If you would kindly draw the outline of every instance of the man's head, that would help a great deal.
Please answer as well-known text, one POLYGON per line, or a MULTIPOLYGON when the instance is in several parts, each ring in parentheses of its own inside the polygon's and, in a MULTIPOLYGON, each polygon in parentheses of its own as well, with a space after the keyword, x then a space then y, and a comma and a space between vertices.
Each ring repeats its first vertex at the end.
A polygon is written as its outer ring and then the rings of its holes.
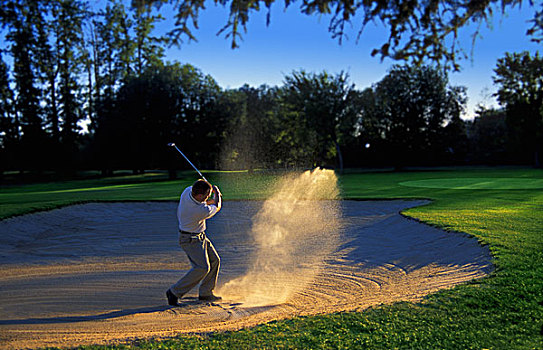
POLYGON ((212 185, 208 182, 202 179, 199 179, 193 184, 192 189, 192 194, 193 198, 200 202, 202 202, 206 201, 209 197, 211 193, 212 189, 212 185))

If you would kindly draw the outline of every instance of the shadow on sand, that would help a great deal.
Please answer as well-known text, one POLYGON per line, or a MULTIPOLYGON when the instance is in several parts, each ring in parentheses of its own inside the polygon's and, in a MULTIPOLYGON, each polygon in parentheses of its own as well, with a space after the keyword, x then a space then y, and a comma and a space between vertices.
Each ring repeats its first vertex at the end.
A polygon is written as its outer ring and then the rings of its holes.
POLYGON ((0 320, 0 325, 50 324, 63 323, 71 323, 91 321, 111 319, 130 315, 160 312, 172 309, 177 309, 192 308, 201 305, 213 305, 212 303, 200 301, 196 298, 192 298, 183 298, 179 306, 175 306, 163 305, 129 309, 114 311, 96 315, 78 316, 53 317, 49 318, 33 318, 9 320, 0 320))

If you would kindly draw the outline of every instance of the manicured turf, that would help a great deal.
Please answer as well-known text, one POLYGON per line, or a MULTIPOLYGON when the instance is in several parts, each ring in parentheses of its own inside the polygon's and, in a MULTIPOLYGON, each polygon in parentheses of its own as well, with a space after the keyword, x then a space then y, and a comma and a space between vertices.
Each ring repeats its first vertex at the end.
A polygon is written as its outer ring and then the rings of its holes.
MULTIPOLYGON (((36 211, 56 208, 71 204, 98 201, 145 201, 152 200, 159 201, 164 200, 173 201, 178 200, 181 190, 195 181, 194 171, 181 173, 176 181, 168 181, 166 173, 150 173, 134 176, 123 176, 98 179, 42 183, 19 186, 3 186, 0 193, 0 220, 11 216, 25 214, 36 211)), ((270 189, 270 185, 276 176, 272 174, 260 174, 248 176, 247 172, 210 172, 205 174, 206 178, 218 184, 227 199, 263 199, 270 189)))
MULTIPOLYGON (((433 200, 433 204, 405 211, 406 215, 446 229, 468 233, 477 237, 482 244, 488 244, 495 259, 496 270, 490 277, 434 294, 417 304, 405 303, 380 306, 361 313, 354 312, 301 318, 271 323, 243 331, 177 338, 160 342, 146 340, 125 346, 91 347, 86 348, 265 348, 429 348, 463 349, 467 348, 510 349, 543 349, 543 190, 538 186, 543 180, 543 170, 502 168, 481 168, 395 173, 348 173, 340 177, 342 197, 350 199, 407 198, 428 198, 433 200), (493 186, 481 186, 481 179, 486 179, 493 186), (426 184, 426 187, 410 186, 410 184, 426 184)), ((74 201, 105 200, 177 200, 180 189, 195 179, 189 173, 181 181, 153 181, 144 177, 78 181, 3 188, 0 197, 0 218, 67 204, 74 201)), ((274 174, 249 175, 245 173, 214 173, 208 175, 221 186, 226 199, 247 199, 264 197, 273 182, 274 174)))
POLYGON ((461 190, 478 189, 514 190, 517 189, 543 189, 543 179, 508 178, 467 178, 461 177, 459 178, 441 178, 401 182, 399 185, 411 187, 434 188, 457 189, 461 190))

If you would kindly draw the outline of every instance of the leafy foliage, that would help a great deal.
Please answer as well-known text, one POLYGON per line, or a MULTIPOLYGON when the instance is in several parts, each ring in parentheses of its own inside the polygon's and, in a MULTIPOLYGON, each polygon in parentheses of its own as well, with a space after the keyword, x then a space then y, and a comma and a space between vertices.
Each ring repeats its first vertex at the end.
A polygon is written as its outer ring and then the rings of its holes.
POLYGON ((541 9, 535 13, 533 20, 531 21, 533 24, 532 26, 527 32, 528 35, 532 36, 532 41, 539 43, 543 42, 543 3, 541 3, 541 9))
POLYGON ((348 75, 342 72, 334 76, 324 72, 318 74, 306 72, 302 70, 285 77, 285 83, 280 92, 280 96, 283 112, 282 116, 287 127, 281 138, 285 139, 290 145, 294 163, 305 166, 328 165, 337 155, 339 162, 339 168, 343 169, 343 160, 339 143, 350 134, 354 134, 354 126, 358 111, 354 101, 355 95, 354 85, 348 81, 348 75))
POLYGON ((220 169, 244 169, 267 168, 277 166, 277 159, 283 159, 284 155, 277 148, 276 138, 284 127, 279 121, 277 110, 279 105, 278 96, 278 89, 263 85, 257 88, 244 85, 238 89, 227 91, 223 94, 223 106, 227 108, 228 124, 225 130, 224 144, 222 146, 220 160, 220 169))
POLYGON ((413 66, 394 66, 385 77, 370 90, 365 90, 362 97, 361 116, 361 133, 377 146, 389 148, 387 156, 391 158, 397 168, 401 168, 407 162, 426 162, 430 160, 434 163, 447 153, 455 152, 461 142, 462 130, 461 126, 454 134, 448 132, 456 130, 449 128, 456 123, 461 124, 460 115, 466 101, 465 87, 449 87, 447 75, 436 68, 428 66, 417 67, 413 66))
MULTIPOLYGON (((300 0, 299 11, 307 16, 320 15, 330 17, 329 30, 332 36, 342 42, 346 35, 345 28, 354 24, 359 26, 358 38, 362 36, 364 28, 368 23, 381 22, 388 31, 388 40, 380 47, 373 50, 372 55, 379 55, 382 59, 388 57, 394 60, 410 60, 418 65, 428 60, 450 64, 456 70, 460 69, 459 60, 466 56, 458 40, 459 32, 463 27, 473 22, 483 24, 497 11, 504 13, 520 5, 536 6, 532 1, 512 0, 459 1, 453 0, 425 1, 402 0, 398 1, 376 0, 360 0, 356 1, 338 0, 300 0)), ((226 23, 219 33, 226 33, 226 37, 231 39, 232 47, 236 49, 251 16, 256 12, 266 9, 268 25, 270 21, 270 9, 276 0, 213 0, 214 4, 229 7, 230 13, 226 23)), ((185 36, 190 40, 197 40, 190 26, 198 28, 198 18, 201 11, 205 10, 206 4, 203 0, 133 0, 134 5, 153 4, 159 6, 165 3, 173 3, 177 11, 176 18, 176 27, 169 33, 175 43, 180 43, 185 36)), ((534 23, 527 33, 537 39, 543 29, 541 17, 543 11, 538 12, 534 11, 534 23)), ((295 6, 296 0, 284 0, 284 7, 295 6)), ((473 35, 474 41, 478 34, 476 31, 473 35)))
POLYGON ((506 53, 505 57, 499 59, 496 67, 494 81, 499 87, 496 94, 499 102, 504 106, 507 114, 507 124, 521 154, 531 155, 535 166, 540 166, 543 154, 543 58, 537 53, 532 57, 528 51, 520 53, 506 53))
POLYGON ((480 107, 474 120, 468 124, 468 131, 472 153, 473 161, 478 162, 483 161, 492 164, 500 164, 512 160, 509 152, 508 132, 506 122, 506 114, 504 110, 500 109, 488 109, 480 107))
POLYGON ((96 128, 96 136, 101 152, 99 156, 111 169, 126 168, 141 171, 147 168, 166 167, 173 165, 170 153, 166 146, 168 142, 182 140, 185 152, 198 158, 202 166, 214 168, 221 137, 220 131, 223 127, 221 124, 220 109, 218 105, 220 89, 214 80, 191 65, 172 64, 171 65, 148 67, 141 76, 129 78, 116 95, 114 103, 115 107, 101 125, 96 128))
MULTIPOLYGON (((164 63, 164 51, 169 38, 154 36, 154 26, 162 20, 160 5, 170 1, 137 1, 107 0, 91 11, 86 0, 14 0, 1 2, 0 20, 6 39, 1 43, 0 82, 0 153, 3 170, 71 172, 83 168, 101 169, 105 176, 118 168, 128 168, 137 173, 150 168, 173 169, 186 166, 164 148, 168 142, 182 142, 184 151, 198 161, 200 167, 238 169, 326 166, 330 167, 427 165, 495 161, 502 158, 492 155, 480 157, 473 152, 487 152, 493 145, 488 123, 479 123, 470 132, 480 147, 467 148, 466 124, 459 117, 466 101, 463 87, 450 87, 445 72, 432 66, 411 64, 393 67, 385 78, 370 88, 359 91, 344 73, 294 71, 286 75, 282 86, 243 87, 223 91, 212 78, 190 64, 164 63)), ((397 54, 409 36, 411 48, 424 51, 417 42, 425 32, 419 28, 445 28, 453 17, 463 13, 470 20, 488 15, 497 1, 459 3, 457 10, 446 12, 453 2, 337 2, 327 1, 299 3, 304 14, 329 13, 336 18, 334 30, 343 31, 341 24, 356 20, 361 14, 393 23, 397 30, 382 55, 397 54)), ((500 86, 499 97, 507 113, 507 138, 497 146, 506 148, 506 162, 526 164, 541 153, 541 58, 522 53, 509 55, 498 63, 496 83, 500 86), (518 160, 510 160, 516 153, 518 160)), ((262 6, 272 6, 273 1, 226 2, 221 0, 218 4, 235 6, 231 24, 245 25, 251 14, 262 6)), ((195 18, 204 3, 187 1, 178 3, 186 13, 177 20, 195 18)), ((501 2, 504 8, 519 5, 519 1, 501 2)))
POLYGON ((19 136, 19 129, 18 120, 13 117, 14 112, 13 108, 14 96, 12 91, 10 88, 10 80, 8 74, 8 66, 3 60, 3 58, 0 51, 0 165, 0 171, 2 171, 10 165, 15 164, 15 159, 13 159, 14 150, 18 142, 19 136))

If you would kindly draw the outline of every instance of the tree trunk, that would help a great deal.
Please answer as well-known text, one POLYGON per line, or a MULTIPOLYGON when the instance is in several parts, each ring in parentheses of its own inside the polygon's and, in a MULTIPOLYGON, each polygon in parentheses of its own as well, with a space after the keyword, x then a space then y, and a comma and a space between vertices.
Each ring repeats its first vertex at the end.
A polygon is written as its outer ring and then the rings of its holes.
POLYGON ((60 140, 59 125, 59 121, 57 105, 56 88, 55 80, 57 73, 55 73, 49 77, 50 86, 51 110, 51 115, 52 133, 54 141, 58 143, 60 140))
POLYGON ((341 174, 343 174, 343 166, 344 166, 343 162, 343 158, 341 150, 338 143, 334 139, 334 144, 337 152, 339 165, 340 173, 341 174))

